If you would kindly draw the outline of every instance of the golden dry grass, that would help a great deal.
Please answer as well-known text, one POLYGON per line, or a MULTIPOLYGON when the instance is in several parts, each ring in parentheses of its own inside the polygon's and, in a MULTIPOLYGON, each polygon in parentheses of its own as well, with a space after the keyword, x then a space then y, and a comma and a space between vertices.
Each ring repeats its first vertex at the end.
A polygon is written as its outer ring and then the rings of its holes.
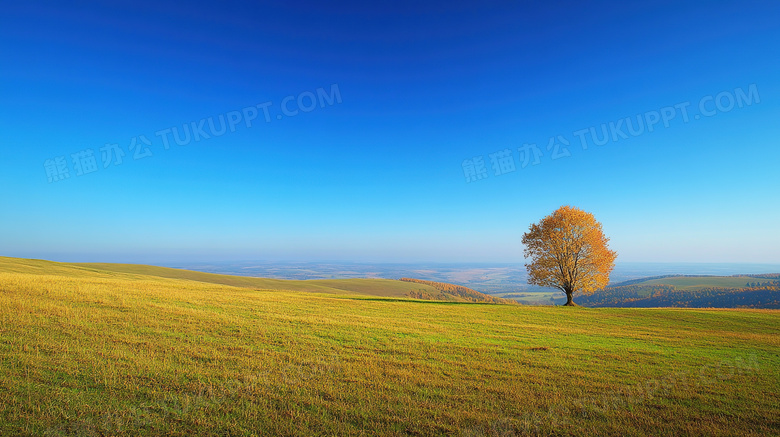
POLYGON ((599 309, 513 306, 418 301, 343 294, 265 290, 60 265, 50 271, 33 262, 4 259, 0 263, 0 393, 0 435, 608 435, 777 435, 780 431, 780 370, 780 311, 734 310, 599 309))

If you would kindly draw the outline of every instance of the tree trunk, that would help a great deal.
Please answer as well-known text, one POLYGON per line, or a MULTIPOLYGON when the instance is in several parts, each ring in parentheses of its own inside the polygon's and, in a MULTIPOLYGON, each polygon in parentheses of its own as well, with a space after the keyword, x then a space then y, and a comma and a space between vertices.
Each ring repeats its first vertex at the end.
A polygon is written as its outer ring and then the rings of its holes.
POLYGON ((568 290, 566 290, 565 293, 566 293, 567 301, 564 305, 565 306, 577 306, 573 301, 573 292, 568 290))

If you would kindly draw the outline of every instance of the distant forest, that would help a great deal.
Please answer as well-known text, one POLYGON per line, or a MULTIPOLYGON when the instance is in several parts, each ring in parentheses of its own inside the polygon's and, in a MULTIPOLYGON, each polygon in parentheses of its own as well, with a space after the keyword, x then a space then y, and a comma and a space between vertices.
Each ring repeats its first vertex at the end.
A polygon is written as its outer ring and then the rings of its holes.
MULTIPOLYGON (((646 281, 659 278, 645 278, 635 281, 628 281, 601 289, 590 296, 579 296, 576 301, 583 306, 596 307, 664 307, 705 308, 755 308, 780 309, 780 280, 761 281, 757 279, 740 288, 708 287, 689 290, 685 290, 669 285, 659 285, 641 284, 646 281)), ((765 275, 750 275, 754 278, 771 279, 780 278, 780 274, 769 274, 765 275)))

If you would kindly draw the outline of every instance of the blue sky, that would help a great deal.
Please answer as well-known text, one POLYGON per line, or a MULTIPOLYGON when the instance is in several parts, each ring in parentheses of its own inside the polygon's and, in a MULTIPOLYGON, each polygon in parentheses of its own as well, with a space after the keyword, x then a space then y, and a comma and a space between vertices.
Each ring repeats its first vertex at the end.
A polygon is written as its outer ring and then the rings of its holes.
POLYGON ((159 262, 246 260, 442 261, 522 262, 521 235, 529 226, 565 203, 593 212, 619 254, 618 261, 780 263, 780 147, 780 2, 594 2, 339 2, 335 3, 141 2, 29 2, 6 4, 0 20, 0 167, 0 255, 82 261, 159 262), (491 156, 508 148, 512 155, 495 168, 491 156), (209 138, 193 139, 197 124, 209 138), (232 116, 233 128, 214 134, 232 116), (640 117, 631 134, 625 124, 640 117), (171 136, 175 127, 181 146, 171 136))

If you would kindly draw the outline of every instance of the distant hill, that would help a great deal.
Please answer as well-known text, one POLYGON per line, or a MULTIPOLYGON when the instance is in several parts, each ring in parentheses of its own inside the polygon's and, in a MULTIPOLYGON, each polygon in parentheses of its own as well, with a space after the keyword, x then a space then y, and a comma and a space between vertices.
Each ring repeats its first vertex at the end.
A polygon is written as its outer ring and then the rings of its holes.
POLYGON ((445 283, 408 278, 401 278, 400 281, 426 285, 434 288, 440 292, 437 295, 431 296, 424 292, 412 292, 409 296, 421 299, 447 300, 452 296, 458 297, 466 301, 475 302, 500 303, 505 304, 516 303, 507 299, 496 298, 466 287, 445 283))
POLYGON ((87 263, 62 263, 49 261, 0 257, 0 272, 11 273, 66 276, 80 278, 100 278, 135 279, 139 280, 151 277, 190 281, 262 290, 280 290, 318 293, 375 296, 379 297, 412 298, 428 300, 440 300, 456 302, 496 302, 503 301, 472 290, 474 294, 462 293, 460 289, 471 290, 450 284, 413 282, 387 279, 364 279, 360 278, 311 280, 288 280, 214 274, 187 270, 135 264, 87 263), (431 284, 439 284, 438 288, 431 284))
POLYGON ((780 274, 773 273, 756 275, 712 276, 672 275, 639 279, 616 284, 597 291, 592 296, 581 296, 577 298, 577 303, 584 306, 599 307, 675 307, 698 308, 753 308, 780 309, 780 274))

